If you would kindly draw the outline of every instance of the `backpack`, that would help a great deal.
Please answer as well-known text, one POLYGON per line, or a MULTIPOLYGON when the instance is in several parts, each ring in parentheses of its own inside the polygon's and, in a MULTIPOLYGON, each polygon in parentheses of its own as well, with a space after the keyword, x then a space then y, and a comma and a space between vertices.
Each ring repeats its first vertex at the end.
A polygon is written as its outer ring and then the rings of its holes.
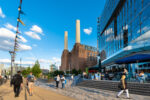
POLYGON ((21 76, 20 76, 16 74, 15 77, 14 75, 11 81, 11 85, 20 85, 22 83, 21 76))
POLYGON ((65 84, 67 84, 67 80, 65 80, 65 84))
POLYGON ((28 82, 34 82, 34 76, 30 76, 28 80, 30 81, 28 82))

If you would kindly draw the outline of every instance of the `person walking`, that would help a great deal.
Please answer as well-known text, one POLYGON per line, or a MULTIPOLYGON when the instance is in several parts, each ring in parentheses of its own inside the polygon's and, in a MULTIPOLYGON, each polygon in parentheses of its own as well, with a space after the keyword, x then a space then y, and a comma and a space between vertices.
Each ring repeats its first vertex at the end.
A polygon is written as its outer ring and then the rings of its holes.
POLYGON ((109 75, 107 71, 105 74, 105 80, 108 80, 109 79, 109 75))
POLYGON ((71 80, 74 80, 74 77, 72 73, 71 78, 71 80))
POLYGON ((138 77, 138 79, 140 83, 144 83, 145 81, 145 76, 143 71, 141 71, 138 77))
POLYGON ((64 74, 61 79, 62 87, 63 90, 65 87, 65 80, 66 82, 64 74))
POLYGON ((21 75, 21 71, 18 71, 17 74, 14 75, 11 81, 11 87, 13 84, 14 88, 13 86, 14 89, 15 97, 19 97, 20 91, 23 86, 23 79, 21 75))
POLYGON ((35 79, 34 75, 33 75, 31 71, 30 73, 27 77, 27 83, 29 91, 29 95, 32 96, 33 96, 33 87, 35 79))
POLYGON ((126 81, 127 76, 127 72, 128 73, 126 69, 125 68, 121 78, 120 82, 118 86, 121 90, 120 91, 117 95, 116 97, 119 98, 119 97, 125 90, 127 98, 127 99, 131 99, 129 97, 129 93, 127 85, 127 79, 126 81))
POLYGON ((59 86, 60 77, 61 76, 57 75, 56 80, 56 88, 60 87, 59 86))

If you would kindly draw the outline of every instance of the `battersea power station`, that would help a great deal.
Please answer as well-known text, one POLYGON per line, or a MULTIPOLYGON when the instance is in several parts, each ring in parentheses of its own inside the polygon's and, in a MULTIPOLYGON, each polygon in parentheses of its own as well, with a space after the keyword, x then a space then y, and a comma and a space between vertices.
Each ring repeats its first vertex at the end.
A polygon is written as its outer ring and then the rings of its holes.
POLYGON ((97 48, 94 47, 81 44, 80 43, 80 20, 76 20, 76 43, 74 45, 72 50, 70 51, 68 51, 68 33, 66 30, 64 33, 64 48, 61 58, 61 65, 60 70, 65 71, 69 71, 73 69, 85 71, 85 69, 93 66, 97 64, 97 48))

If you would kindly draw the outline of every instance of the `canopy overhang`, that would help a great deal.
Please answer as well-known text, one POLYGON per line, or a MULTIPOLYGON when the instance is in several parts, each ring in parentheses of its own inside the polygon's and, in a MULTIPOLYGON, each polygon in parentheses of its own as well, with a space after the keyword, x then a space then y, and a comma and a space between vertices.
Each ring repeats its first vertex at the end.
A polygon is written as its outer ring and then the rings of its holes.
POLYGON ((150 62, 150 54, 137 54, 130 56, 120 59, 114 62, 117 64, 128 64, 132 63, 145 62, 150 62))

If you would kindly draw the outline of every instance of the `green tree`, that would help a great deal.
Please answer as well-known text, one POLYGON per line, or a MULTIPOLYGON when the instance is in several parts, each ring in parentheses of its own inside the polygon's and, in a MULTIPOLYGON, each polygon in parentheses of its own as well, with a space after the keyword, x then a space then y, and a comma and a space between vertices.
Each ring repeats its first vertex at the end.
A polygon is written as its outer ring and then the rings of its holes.
POLYGON ((78 71, 78 74, 82 74, 82 70, 80 68, 78 71))
POLYGON ((22 75, 25 77, 27 77, 27 76, 31 71, 32 70, 29 66, 28 68, 22 71, 22 75))
POLYGON ((55 76, 60 75, 64 75, 64 72, 62 71, 57 70, 55 71, 54 71, 53 75, 55 76))
POLYGON ((32 68, 32 72, 34 76, 39 77, 42 71, 41 72, 39 61, 37 60, 32 68))
POLYGON ((75 69, 73 69, 72 72, 72 74, 77 75, 78 75, 78 71, 75 69))
POLYGON ((86 70, 86 74, 88 74, 88 67, 86 67, 85 72, 86 70))

